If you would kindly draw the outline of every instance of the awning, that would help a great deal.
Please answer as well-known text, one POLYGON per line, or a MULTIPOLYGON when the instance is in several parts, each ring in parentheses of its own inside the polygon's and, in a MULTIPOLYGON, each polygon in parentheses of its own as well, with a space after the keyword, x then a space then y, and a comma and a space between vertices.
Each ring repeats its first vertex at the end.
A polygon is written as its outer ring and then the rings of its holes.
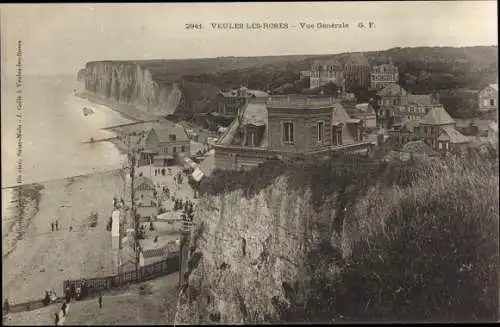
POLYGON ((195 169, 199 166, 196 163, 189 158, 188 157, 184 157, 184 160, 185 164, 190 168, 195 169))
POLYGON ((191 175, 193 179, 197 182, 198 182, 204 177, 204 173, 198 168, 196 168, 192 174, 193 175, 191 175))

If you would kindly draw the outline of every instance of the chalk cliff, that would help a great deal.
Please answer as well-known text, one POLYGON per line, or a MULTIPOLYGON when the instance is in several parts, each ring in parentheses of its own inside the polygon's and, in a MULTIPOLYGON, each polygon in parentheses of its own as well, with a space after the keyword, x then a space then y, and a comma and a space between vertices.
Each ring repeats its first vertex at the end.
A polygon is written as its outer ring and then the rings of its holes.
POLYGON ((133 106, 147 113, 164 116, 174 113, 182 98, 182 93, 177 83, 170 81, 165 81, 157 77, 145 66, 133 61, 95 61, 86 64, 85 91, 104 99, 110 99, 117 102, 133 106))
MULTIPOLYGON (((448 293, 450 285, 474 285, 475 290, 485 290, 470 301, 486 303, 494 314, 498 307, 498 290, 487 292, 485 287, 496 278, 495 266, 498 255, 498 236, 490 231, 498 229, 498 209, 490 210, 498 207, 498 184, 491 182, 494 169, 464 168, 463 164, 444 164, 430 159, 419 162, 387 164, 368 162, 308 166, 286 165, 270 161, 250 172, 216 172, 202 183, 189 249, 191 253, 187 273, 187 282, 181 288, 175 323, 252 323, 275 322, 330 322, 354 319, 365 320, 385 318, 400 320, 422 319, 429 305, 429 297, 412 294, 409 302, 392 298, 399 286, 415 286, 425 295, 427 291, 448 293), (467 258, 470 244, 460 248, 463 262, 474 262, 483 281, 468 276, 450 277, 444 287, 438 267, 456 257, 458 242, 453 243, 449 249, 442 241, 428 242, 428 233, 422 232, 422 225, 430 223, 443 235, 448 235, 455 240, 463 240, 470 231, 482 228, 482 232, 473 235, 485 235, 484 248, 477 250, 485 255, 467 258), (436 251, 432 246, 447 247, 442 253, 445 257, 433 256, 436 251), (482 194, 477 203, 462 201, 478 193, 482 194), (423 278, 423 284, 413 283, 414 275, 423 278), (477 216, 485 220, 485 227, 478 227, 477 216), (424 254, 407 257, 417 249, 424 254), (387 271, 404 267, 400 274, 387 271), (362 267, 348 274, 350 267, 362 267), (357 266, 359 262, 372 262, 364 266, 357 266), (379 300, 373 303, 374 296, 379 296, 379 300), (423 210, 426 214, 414 214, 423 210), (488 302, 483 298, 488 293, 488 302)), ((466 308, 477 309, 477 304, 460 304, 472 294, 463 288, 458 294, 442 296, 457 300, 457 306, 437 311, 427 318, 452 319, 470 319, 475 316, 466 308)), ((460 268, 460 261, 456 261, 457 267, 451 265, 450 272, 460 268)))
MULTIPOLYGON (((316 175, 308 168, 285 168, 279 164, 267 163, 265 168, 246 173, 244 178, 231 173, 223 173, 203 186, 205 194, 200 198, 190 245, 192 253, 189 265, 189 286, 181 291, 176 321, 180 323, 253 323, 295 319, 285 313, 290 309, 305 308, 311 281, 319 264, 314 256, 327 243, 338 253, 338 259, 342 260, 342 253, 348 253, 349 242, 342 242, 343 227, 341 221, 347 203, 337 196, 341 193, 350 192, 350 187, 346 182, 316 175), (245 188, 231 187, 241 178, 247 180, 245 188)), ((337 269, 336 262, 326 269, 337 269)))

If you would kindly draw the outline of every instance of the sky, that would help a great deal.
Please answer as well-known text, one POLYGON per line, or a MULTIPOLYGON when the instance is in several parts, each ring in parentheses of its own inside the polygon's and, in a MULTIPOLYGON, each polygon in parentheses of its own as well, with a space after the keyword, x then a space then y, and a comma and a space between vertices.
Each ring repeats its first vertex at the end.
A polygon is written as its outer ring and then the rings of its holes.
POLYGON ((89 61, 102 60, 202 58, 224 56, 249 56, 303 54, 331 54, 345 52, 382 50, 396 47, 497 45, 497 1, 467 1, 409 2, 350 2, 232 3, 111 4, 1 4, 2 71, 7 74, 15 74, 18 41, 22 42, 22 51, 23 74, 74 74, 89 61), (349 28, 323 29, 302 29, 300 23, 343 23, 349 24, 349 28), (248 29, 246 23, 288 23, 288 29, 270 30, 248 29), (212 28, 211 23, 241 23, 245 28, 235 30, 212 28), (201 24, 202 29, 186 30, 184 24, 201 24), (364 24, 364 28, 357 27, 360 22, 364 24), (369 22, 375 24, 368 29, 369 22))

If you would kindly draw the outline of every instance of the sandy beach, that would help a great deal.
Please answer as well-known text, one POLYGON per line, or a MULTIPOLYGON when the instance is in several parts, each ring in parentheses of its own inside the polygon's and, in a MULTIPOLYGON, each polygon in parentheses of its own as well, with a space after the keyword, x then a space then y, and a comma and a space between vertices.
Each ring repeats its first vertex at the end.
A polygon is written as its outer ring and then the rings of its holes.
POLYGON ((88 278, 113 274, 114 270, 111 246, 111 238, 109 232, 104 229, 111 213, 113 196, 119 196, 123 186, 123 180, 118 171, 110 171, 40 183, 42 187, 38 211, 34 216, 26 220, 25 236, 16 242, 10 253, 3 258, 3 299, 8 298, 12 304, 42 298, 46 289, 54 289, 58 295, 62 294, 62 282, 67 279, 88 278), (98 223, 96 228, 88 227, 89 214, 93 211, 98 213, 98 223), (60 230, 51 232, 51 223, 57 218, 60 230), (71 225, 72 231, 68 230, 71 225))
POLYGON ((92 103, 105 106, 119 113, 126 118, 137 121, 146 121, 158 119, 160 116, 144 112, 131 105, 120 103, 116 101, 109 99, 103 99, 96 95, 88 92, 81 92, 74 95, 76 96, 85 99, 92 103))

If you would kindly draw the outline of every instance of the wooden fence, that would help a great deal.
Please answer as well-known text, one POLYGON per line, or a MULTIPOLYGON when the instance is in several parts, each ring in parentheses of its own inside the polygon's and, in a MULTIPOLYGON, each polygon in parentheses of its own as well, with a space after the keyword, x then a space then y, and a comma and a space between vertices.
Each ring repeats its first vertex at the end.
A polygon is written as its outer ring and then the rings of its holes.
MULTIPOLYGON (((88 288, 90 294, 122 286, 127 284, 146 281, 155 278, 179 271, 180 258, 179 253, 176 253, 164 260, 139 268, 139 278, 137 278, 137 273, 135 270, 122 273, 117 275, 104 277, 86 279, 88 288)), ((83 279, 77 280, 66 280, 63 284, 63 290, 74 285, 79 288, 83 279)))
MULTIPOLYGON (((115 288, 128 284, 145 281, 173 273, 179 271, 180 259, 180 252, 174 252, 166 259, 140 268, 139 273, 139 279, 136 278, 136 271, 131 271, 112 276, 85 279, 87 282, 89 295, 95 294, 95 293, 115 288)), ((43 307, 44 305, 42 299, 15 304, 11 304, 8 312, 12 313, 35 310, 43 307)), ((76 280, 67 280, 63 282, 63 290, 74 285, 78 288, 81 284, 83 279, 76 280)), ((64 297, 58 297, 55 302, 60 303, 64 302, 64 297)))

